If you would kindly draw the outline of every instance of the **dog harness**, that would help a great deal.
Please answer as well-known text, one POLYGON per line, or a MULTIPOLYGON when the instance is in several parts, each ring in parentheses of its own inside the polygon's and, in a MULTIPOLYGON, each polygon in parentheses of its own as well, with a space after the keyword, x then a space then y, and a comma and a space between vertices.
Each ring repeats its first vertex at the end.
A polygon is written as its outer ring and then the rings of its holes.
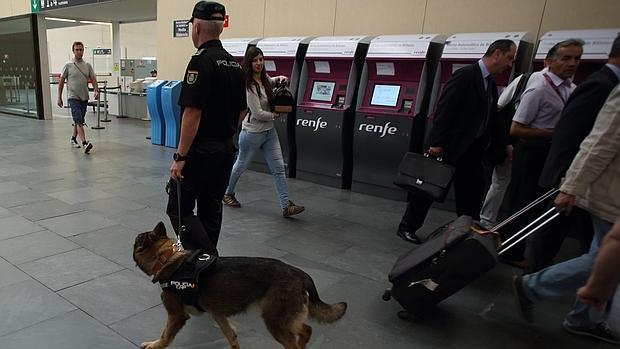
POLYGON ((200 285, 199 281, 202 272, 206 270, 215 262, 215 258, 207 253, 203 253, 203 250, 195 250, 187 257, 183 263, 172 275, 168 281, 159 281, 161 289, 171 291, 179 295, 183 300, 184 304, 193 306, 202 312, 206 311, 199 305, 200 285))

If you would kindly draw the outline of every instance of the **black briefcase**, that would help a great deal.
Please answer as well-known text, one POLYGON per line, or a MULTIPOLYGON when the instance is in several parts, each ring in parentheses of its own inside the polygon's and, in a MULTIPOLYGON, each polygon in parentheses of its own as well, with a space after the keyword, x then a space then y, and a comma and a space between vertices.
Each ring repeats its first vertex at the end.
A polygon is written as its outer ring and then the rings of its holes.
POLYGON ((427 153, 423 154, 408 152, 404 155, 399 166, 398 172, 394 180, 394 184, 409 191, 415 196, 419 196, 439 202, 443 202, 447 195, 454 176, 455 167, 445 162, 440 158, 435 157, 427 153))

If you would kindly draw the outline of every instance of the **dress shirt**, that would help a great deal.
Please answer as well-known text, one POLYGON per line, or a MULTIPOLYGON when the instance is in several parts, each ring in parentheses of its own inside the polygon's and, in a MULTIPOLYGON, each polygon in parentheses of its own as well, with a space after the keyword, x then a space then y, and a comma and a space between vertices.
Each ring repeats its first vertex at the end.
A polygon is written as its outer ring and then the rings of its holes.
POLYGON ((518 107, 513 118, 513 121, 535 128, 542 129, 553 129, 560 117, 566 101, 576 86, 570 79, 564 80, 549 71, 545 74, 550 78, 550 82, 545 79, 543 74, 542 78, 538 79, 530 84, 521 97, 521 102, 518 107), (557 93, 553 86, 557 87, 557 93), (558 91, 562 96, 558 96, 558 91))

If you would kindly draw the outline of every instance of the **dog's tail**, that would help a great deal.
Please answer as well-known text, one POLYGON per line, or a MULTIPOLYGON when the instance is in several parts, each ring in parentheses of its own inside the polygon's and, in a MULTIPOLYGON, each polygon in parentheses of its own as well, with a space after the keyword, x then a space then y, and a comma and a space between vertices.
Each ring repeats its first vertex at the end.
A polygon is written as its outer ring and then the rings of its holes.
POLYGON ((340 319, 345 314, 347 307, 347 302, 342 302, 334 304, 325 304, 320 298, 317 290, 312 279, 308 276, 305 284, 305 288, 309 296, 309 314, 311 318, 319 322, 331 323, 340 319))

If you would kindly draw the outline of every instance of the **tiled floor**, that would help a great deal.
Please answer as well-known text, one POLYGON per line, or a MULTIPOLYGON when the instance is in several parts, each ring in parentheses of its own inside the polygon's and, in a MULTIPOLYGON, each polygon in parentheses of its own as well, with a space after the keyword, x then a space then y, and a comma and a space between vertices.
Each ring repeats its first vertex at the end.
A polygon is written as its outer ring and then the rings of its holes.
MULTIPOLYGON (((166 318, 159 299, 159 289, 135 267, 131 257, 132 242, 137 233, 151 229, 160 219, 171 229, 164 210, 166 202, 164 187, 173 150, 152 145, 145 138, 149 133, 149 124, 140 120, 115 119, 102 130, 87 130, 95 146, 90 156, 69 146, 70 120, 65 118, 43 121, 0 115, 0 347, 4 349, 137 348, 141 342, 158 336, 166 318)), ((572 300, 539 305, 536 325, 525 325, 515 312, 510 293, 509 280, 514 270, 502 265, 442 304, 433 315, 423 321, 407 322, 395 317, 399 307, 394 301, 385 303, 380 297, 388 284, 386 276, 396 257, 411 247, 393 234, 405 204, 295 180, 289 180, 291 198, 308 209, 294 219, 283 219, 277 206, 271 176, 250 171, 241 178, 237 196, 244 206, 239 209, 225 208, 222 238, 219 247, 222 255, 244 255, 276 257, 302 268, 314 278, 322 298, 327 302, 348 301, 349 308, 345 317, 331 326, 315 324, 309 349, 406 348, 605 348, 599 342, 566 334, 561 327, 561 321, 572 300)), ((227 343, 210 317, 193 318, 177 337, 172 348, 227 348, 227 343)), ((257 312, 235 317, 242 349, 280 348, 266 330, 257 312)), ((454 217, 450 212, 433 209, 423 230, 427 232, 454 217)), ((614 308, 614 326, 620 330, 619 310, 614 308)), ((86 121, 95 123, 90 115, 86 121)))

